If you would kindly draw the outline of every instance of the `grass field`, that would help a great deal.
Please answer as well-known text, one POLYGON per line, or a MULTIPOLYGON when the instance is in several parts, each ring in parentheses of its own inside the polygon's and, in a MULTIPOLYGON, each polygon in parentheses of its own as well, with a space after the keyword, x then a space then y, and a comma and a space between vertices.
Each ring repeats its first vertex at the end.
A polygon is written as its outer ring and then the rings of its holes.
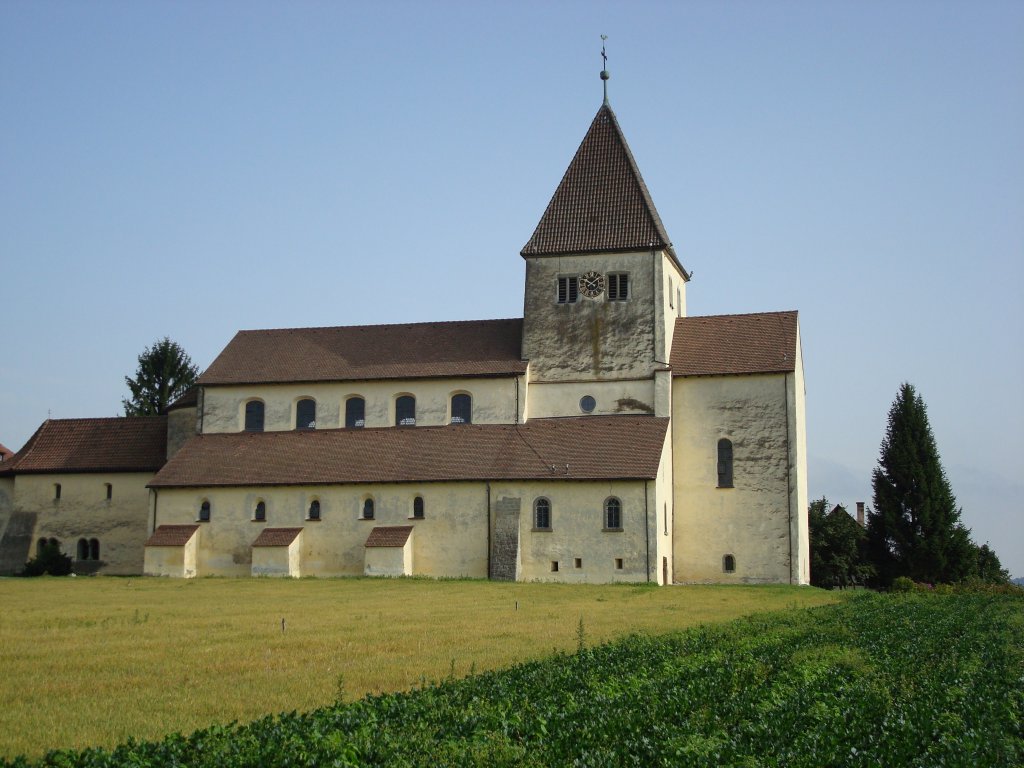
POLYGON ((832 603, 838 596, 810 588, 697 586, 666 588, 620 585, 509 584, 479 581, 206 579, 185 581, 135 578, 0 579, 0 756, 41 755, 49 749, 113 745, 132 737, 149 739, 236 720, 245 722, 269 713, 317 708, 343 697, 407 689, 422 682, 496 668, 577 647, 581 628, 588 645, 633 632, 659 633, 757 612, 832 603))

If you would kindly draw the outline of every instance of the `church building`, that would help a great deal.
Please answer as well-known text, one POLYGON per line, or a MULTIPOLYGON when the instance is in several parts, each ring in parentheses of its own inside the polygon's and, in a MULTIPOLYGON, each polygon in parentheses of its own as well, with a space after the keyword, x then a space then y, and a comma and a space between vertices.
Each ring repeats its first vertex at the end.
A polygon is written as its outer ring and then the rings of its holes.
POLYGON ((0 463, 0 571, 17 569, 41 547, 55 544, 75 560, 76 571, 190 577, 212 575, 404 575, 577 582, 696 583, 809 583, 804 383, 797 312, 686 316, 687 272, 667 233, 608 101, 604 101, 521 255, 525 262, 524 317, 474 321, 240 331, 201 376, 197 387, 160 417, 47 420, 19 452, 0 463))

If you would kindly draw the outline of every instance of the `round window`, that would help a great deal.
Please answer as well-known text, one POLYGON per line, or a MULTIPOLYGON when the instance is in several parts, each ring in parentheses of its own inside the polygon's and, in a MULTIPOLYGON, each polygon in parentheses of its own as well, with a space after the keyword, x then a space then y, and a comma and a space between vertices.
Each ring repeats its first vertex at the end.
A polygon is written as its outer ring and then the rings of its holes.
POLYGON ((584 395, 580 401, 580 409, 585 413, 592 413, 596 407, 596 401, 594 397, 590 395, 584 395))

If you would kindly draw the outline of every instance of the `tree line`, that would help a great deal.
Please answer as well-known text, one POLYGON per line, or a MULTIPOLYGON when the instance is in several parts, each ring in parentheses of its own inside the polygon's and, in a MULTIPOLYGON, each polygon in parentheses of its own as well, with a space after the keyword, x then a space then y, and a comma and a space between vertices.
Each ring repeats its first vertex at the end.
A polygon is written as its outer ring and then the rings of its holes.
POLYGON ((970 530, 963 525, 954 494, 943 469, 923 399, 911 384, 904 382, 889 411, 887 429, 881 445, 878 464, 872 474, 873 508, 868 510, 866 527, 855 521, 840 504, 832 508, 825 496, 809 504, 811 584, 828 588, 861 585, 889 589, 898 578, 927 584, 967 582, 1008 583, 1009 575, 988 543, 979 546, 970 538, 970 530))

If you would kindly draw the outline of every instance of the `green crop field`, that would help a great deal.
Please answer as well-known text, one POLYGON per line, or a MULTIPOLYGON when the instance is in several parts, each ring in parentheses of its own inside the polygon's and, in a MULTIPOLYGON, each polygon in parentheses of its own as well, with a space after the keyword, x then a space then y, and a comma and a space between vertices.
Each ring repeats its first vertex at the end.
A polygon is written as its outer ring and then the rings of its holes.
POLYGON ((517 584, 468 581, 338 579, 334 580, 46 578, 0 580, 0 757, 40 756, 49 749, 115 745, 129 738, 146 739, 293 710, 304 711, 373 693, 405 690, 429 681, 488 670, 576 648, 581 627, 588 643, 598 643, 633 632, 656 634, 759 612, 835 602, 836 595, 804 587, 676 587, 517 584))
POLYGON ((789 768, 908 766, 1010 767, 1024 765, 1024 600, 1021 595, 978 591, 943 594, 858 595, 841 603, 810 609, 794 609, 659 635, 633 635, 596 646, 590 645, 585 626, 577 623, 576 648, 500 670, 425 685, 411 692, 376 695, 306 713, 266 717, 246 725, 212 726, 189 735, 173 734, 157 742, 123 744, 114 751, 52 752, 38 764, 54 768, 108 768, 169 765, 220 768, 251 766, 645 766, 785 766, 789 768))

